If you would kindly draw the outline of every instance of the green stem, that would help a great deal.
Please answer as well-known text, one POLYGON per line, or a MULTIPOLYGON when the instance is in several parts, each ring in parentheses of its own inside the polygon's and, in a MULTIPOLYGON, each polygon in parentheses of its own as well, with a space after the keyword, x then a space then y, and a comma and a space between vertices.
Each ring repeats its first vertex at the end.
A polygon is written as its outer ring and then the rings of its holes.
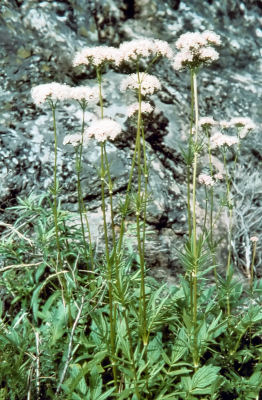
POLYGON ((132 366, 134 374, 135 382, 135 390, 138 400, 141 399, 138 387, 138 385, 137 381, 138 381, 137 377, 137 373, 135 363, 133 348, 132 342, 132 338, 128 320, 127 314, 125 306, 124 307, 124 317, 127 330, 128 339, 129 345, 130 354, 131 358, 132 366))
MULTIPOLYGON (((110 332, 110 342, 112 358, 112 364, 114 383, 115 388, 116 392, 118 388, 117 379, 117 367, 115 363, 115 321, 113 309, 113 299, 112 276, 112 260, 110 259, 108 235, 106 218, 105 207, 105 175, 106 177, 105 165, 107 158, 105 151, 105 145, 102 141, 100 144, 101 156, 101 186, 102 206, 103 220, 105 239, 105 244, 107 267, 107 279, 108 283, 109 303, 110 332)), ((96 70, 97 74, 97 79, 99 87, 99 100, 100 104, 101 118, 103 119, 104 115, 103 108, 102 83, 102 77, 101 72, 99 66, 96 70)), ((108 175, 110 178, 109 167, 108 167, 108 175)), ((112 207, 111 210, 111 216, 113 219, 112 212, 112 207)))
MULTIPOLYGON (((190 124, 190 134, 188 146, 188 163, 191 158, 193 132, 194 118, 194 100, 195 102, 194 95, 194 70, 190 68, 190 72, 191 94, 191 103, 190 124)), ((187 164, 187 203, 188 221, 188 225, 189 237, 191 237, 192 233, 192 225, 191 204, 191 192, 190 188, 191 180, 191 165, 187 164)))
POLYGON ((141 200, 141 149, 140 145, 141 125, 141 92, 139 89, 139 105, 138 116, 137 131, 138 143, 137 154, 138 176, 137 207, 136 214, 137 236, 138 247, 140 263, 141 280, 140 293, 141 314, 142 330, 142 339, 144 346, 147 346, 146 323, 146 310, 145 287, 145 273, 144 256, 143 252, 142 245, 140 230, 140 222, 141 200))
POLYGON ((79 208, 81 227, 84 244, 85 257, 87 262, 89 261, 88 256, 88 252, 86 240, 83 220, 83 216, 84 216, 88 234, 89 248, 89 253, 91 264, 91 269, 94 270, 94 263, 92 245, 91 233, 87 216, 86 208, 84 203, 80 176, 82 168, 82 158, 83 146, 84 132, 85 122, 84 115, 86 108, 86 103, 79 103, 82 109, 82 113, 81 136, 81 142, 79 148, 76 149, 76 156, 77 178, 78 202, 79 208))
POLYGON ((103 104, 102 87, 102 78, 101 71, 99 67, 97 67, 96 71, 97 75, 97 79, 99 87, 99 99, 100 107, 101 117, 103 120, 104 115, 103 108, 103 104))
MULTIPOLYGON (((58 265, 59 269, 62 269, 62 260, 60 244, 59 237, 58 214, 57 207, 57 200, 59 185, 57 177, 57 137, 56 120, 56 116, 55 112, 56 108, 56 104, 54 104, 50 99, 50 105, 51 105, 53 121, 54 141, 54 179, 53 202, 53 210, 55 229, 56 240, 58 260, 58 265)), ((61 289, 63 302, 65 307, 68 306, 69 326, 71 327, 73 323, 71 312, 70 300, 67 289, 66 281, 63 275, 57 274, 58 278, 61 289)))
MULTIPOLYGON (((211 251, 212 255, 213 265, 217 264, 216 263, 215 256, 215 249, 213 237, 213 224, 214 204, 214 190, 212 186, 210 189, 210 226, 209 235, 210 239, 208 242, 210 243, 209 247, 211 251)), ((207 130, 208 142, 208 150, 210 175, 213 179, 213 169, 212 160, 211 149, 210 138, 210 134, 207 130)), ((214 270, 214 276, 216 284, 218 284, 217 270, 215 265, 214 270)))
MULTIPOLYGON (((210 238, 211 248, 213 251, 213 217, 214 199, 214 191, 212 186, 210 189, 210 238)), ((209 163, 210 175, 213 179, 213 172, 212 157, 211 152, 210 137, 209 133, 207 133, 208 137, 208 149, 209 163)))
POLYGON ((54 141, 54 180, 53 201, 53 210, 55 227, 56 243, 57 247, 58 257, 59 266, 61 267, 61 252, 59 240, 59 230, 58 223, 57 202, 58 186, 57 171, 57 138, 56 121, 56 117, 55 113, 56 107, 57 106, 52 103, 51 104, 53 120, 54 141))
POLYGON ((208 205, 208 194, 206 184, 205 186, 205 211, 204 218, 203 229, 203 233, 207 232, 206 231, 206 223, 207 219, 208 205))
POLYGON ((228 276, 231 262, 231 250, 232 230, 232 222, 233 206, 230 194, 230 187, 231 187, 229 175, 226 160, 226 152, 224 148, 223 150, 223 156, 224 168, 226 175, 226 180, 227 200, 227 206, 229 210, 228 215, 229 213, 229 219, 228 238, 228 256, 227 261, 226 276, 228 276))
POLYGON ((146 229, 146 222, 147 202, 147 198, 148 194, 147 190, 148 186, 148 171, 147 162, 146 149, 146 145, 145 138, 143 121, 142 120, 141 127, 142 136, 143 144, 143 150, 144 170, 144 183, 145 187, 144 194, 144 198, 143 221, 143 237, 142 241, 143 245, 143 254, 145 254, 145 249, 146 229))
POLYGON ((113 250, 115 254, 116 245, 115 228, 114 219, 113 200, 113 185, 111 177, 109 164, 106 149, 106 143, 103 144, 104 148, 104 152, 106 169, 106 173, 108 178, 109 192, 110 203, 111 219, 111 225, 113 240, 113 250))
POLYGON ((253 292, 253 288, 254 272, 254 267, 256 252, 256 247, 257 243, 255 242, 254 241, 252 256, 252 260, 250 268, 250 290, 252 294, 253 292))
POLYGON ((111 353, 113 356, 112 364, 115 387, 117 391, 117 374, 114 356, 115 354, 115 327, 113 315, 113 304, 112 281, 112 264, 110 259, 109 250, 109 246, 107 226, 105 207, 105 179, 104 156, 104 146, 102 142, 100 143, 101 153, 101 187, 102 207, 103 221, 105 240, 105 245, 107 268, 107 276, 109 299, 109 307, 110 329, 110 339, 111 353))
POLYGON ((197 285, 198 263, 197 244, 196 221, 196 184, 198 155, 198 151, 197 147, 198 143, 198 115, 199 117, 198 108, 197 81, 196 71, 192 70, 193 92, 194 100, 195 122, 194 147, 193 173, 193 191, 192 195, 193 211, 192 221, 193 229, 193 255, 194 259, 193 274, 193 316, 194 338, 194 353, 193 360, 195 370, 199 367, 199 360, 197 340, 197 316, 198 312, 197 293, 197 285))
POLYGON ((138 138, 136 135, 136 140, 134 152, 133 154, 131 168, 127 187, 126 192, 124 205, 122 215, 120 228, 120 232, 118 244, 117 252, 120 253, 122 246, 123 239, 124 235, 124 229, 126 217, 129 201, 129 194, 131 189, 131 185, 135 167, 137 153, 138 145, 138 138))

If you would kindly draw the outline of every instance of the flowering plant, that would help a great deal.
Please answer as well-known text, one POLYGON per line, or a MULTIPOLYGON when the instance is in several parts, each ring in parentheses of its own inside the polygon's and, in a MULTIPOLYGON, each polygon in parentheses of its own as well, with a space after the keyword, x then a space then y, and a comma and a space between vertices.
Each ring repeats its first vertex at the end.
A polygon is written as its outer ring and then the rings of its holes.
POLYGON ((199 117, 197 76, 199 68, 218 59, 218 53, 211 46, 220 45, 220 37, 212 31, 184 33, 176 42, 178 53, 172 61, 175 70, 189 68, 191 81, 191 118, 186 150, 181 150, 186 167, 187 215, 188 228, 184 235, 184 249, 177 252, 184 272, 171 287, 148 275, 148 214, 150 165, 148 161, 144 114, 151 118, 154 107, 143 99, 161 89, 159 78, 141 70, 146 62, 149 67, 162 57, 173 58, 169 44, 161 40, 143 39, 123 43, 118 49, 104 46, 84 48, 75 55, 73 66, 95 67, 98 87, 80 86, 74 87, 54 82, 34 87, 31 92, 33 101, 37 106, 50 105, 54 132, 54 182, 49 193, 18 200, 18 204, 12 208, 17 218, 14 226, 6 224, 0 245, 0 287, 7 295, 8 312, 4 311, 5 300, 0 302, 0 397, 4 399, 36 399, 139 400, 256 399, 261 395, 261 300, 262 284, 257 275, 259 239, 259 232, 244 230, 247 285, 237 282, 234 277, 234 217, 238 196, 234 179, 242 141, 256 127, 248 117, 235 117, 228 121, 216 121, 211 117, 199 117), (103 84, 104 67, 110 63, 120 68, 123 63, 129 63, 137 70, 122 81, 121 91, 132 90, 138 99, 127 108, 127 117, 136 117, 136 133, 132 147, 128 181, 117 190, 111 175, 112 168, 108 154, 108 141, 117 141, 125 127, 105 115, 103 84), (58 173, 57 113, 63 101, 75 101, 82 115, 79 131, 64 135, 63 144, 72 146, 75 154, 75 180, 78 212, 68 212, 63 203, 61 179, 58 173), (100 155, 95 184, 99 182, 99 194, 95 200, 101 208, 101 224, 103 228, 103 254, 99 253, 90 224, 91 209, 88 200, 92 194, 83 192, 83 177, 88 178, 83 157, 87 146, 93 147, 100 155), (87 123, 85 114, 92 102, 100 105, 99 114, 87 123), (218 271, 217 250, 223 250, 227 259, 218 271), (222 225, 223 238, 217 237, 217 225, 222 225), (228 217, 226 229, 221 218, 222 213, 228 217), (116 193, 121 192, 122 200, 116 204, 116 193), (204 152, 208 162, 200 163, 204 152), (221 204, 216 201, 222 191, 221 204), (135 242, 130 240, 135 231, 135 242))

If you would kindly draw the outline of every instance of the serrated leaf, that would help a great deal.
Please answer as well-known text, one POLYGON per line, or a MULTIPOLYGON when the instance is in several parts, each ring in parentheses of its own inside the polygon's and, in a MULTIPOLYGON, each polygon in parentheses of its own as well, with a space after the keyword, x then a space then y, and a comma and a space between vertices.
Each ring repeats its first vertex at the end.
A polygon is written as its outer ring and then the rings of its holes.
POLYGON ((208 365, 209 366, 204 366, 197 370, 193 376, 192 381, 192 389, 205 388, 210 385, 214 382, 218 375, 218 371, 221 369, 219 367, 208 365))

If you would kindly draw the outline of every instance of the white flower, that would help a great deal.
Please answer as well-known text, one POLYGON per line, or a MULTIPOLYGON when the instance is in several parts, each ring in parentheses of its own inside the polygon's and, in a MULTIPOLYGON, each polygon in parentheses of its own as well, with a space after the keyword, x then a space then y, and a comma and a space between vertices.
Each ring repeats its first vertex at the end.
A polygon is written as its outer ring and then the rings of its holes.
POLYGON ((147 58, 151 57, 152 58, 156 56, 163 57, 172 58, 173 53, 168 43, 164 41, 160 40, 141 39, 137 40, 133 40, 129 42, 125 42, 119 46, 119 63, 124 62, 136 61, 142 57, 147 58))
POLYGON ((219 55, 217 51, 211 47, 204 47, 199 50, 199 54, 198 55, 199 59, 203 62, 211 62, 217 60, 219 57, 219 55))
POLYGON ((223 180, 224 178, 222 173, 220 172, 219 172, 215 174, 214 177, 215 180, 223 180))
POLYGON ((251 242, 256 242, 260 239, 256 236, 252 236, 250 239, 251 242))
POLYGON ((93 122, 89 127, 85 129, 85 133, 84 134, 86 138, 90 138, 93 137, 99 142, 103 142, 109 139, 113 140, 117 137, 116 136, 120 134, 121 130, 121 126, 116 122, 108 118, 103 118, 105 119, 98 120, 93 122))
MULTIPOLYGON (((129 106, 127 112, 128 117, 130 117, 137 112, 138 112, 139 108, 139 103, 137 102, 138 103, 134 103, 129 106)), ((141 113, 151 113, 153 111, 153 107, 147 102, 143 102, 142 100, 141 105, 141 113)))
POLYGON ((256 127, 252 120, 250 118, 246 117, 233 117, 229 122, 230 126, 233 127, 241 128, 241 130, 239 134, 240 138, 244 138, 250 131, 255 129, 256 127))
POLYGON ((169 59, 171 59, 173 56, 173 52, 169 45, 166 41, 160 40, 154 40, 155 48, 156 55, 164 57, 166 57, 169 59))
POLYGON ((99 100, 99 89, 95 87, 96 88, 92 88, 85 86, 81 86, 77 87, 71 87, 70 92, 69 90, 69 95, 71 99, 74 99, 80 101, 86 100, 84 101, 88 102, 95 102, 99 100))
POLYGON ((189 68, 197 67, 204 63, 209 63, 218 59, 219 55, 211 46, 220 44, 220 37, 213 32, 207 31, 202 32, 204 33, 194 32, 189 32, 181 35, 179 39, 176 42, 176 47, 180 50, 176 55, 174 59, 173 67, 175 70, 179 70, 185 67, 191 67, 189 68))
POLYGON ((70 144, 74 146, 75 147, 80 145, 81 143, 81 139, 82 141, 81 135, 77 134, 69 134, 65 136, 63 141, 63 145, 70 144))
POLYGON ((200 184, 204 184, 206 186, 214 186, 215 182, 212 177, 206 174, 200 174, 198 178, 198 180, 200 184))
POLYGON ((186 66, 186 65, 190 65, 193 61, 193 55, 189 50, 185 50, 183 49, 179 53, 178 52, 174 58, 173 67, 175 70, 179 70, 186 66))
POLYGON ((160 89, 161 87, 160 81, 155 76, 144 73, 140 73, 139 75, 139 79, 138 80, 138 75, 134 73, 130 75, 121 82, 120 91, 124 91, 128 89, 133 89, 138 90, 140 86, 141 88, 141 93, 142 95, 153 94, 155 91, 160 89))
POLYGON ((69 93, 71 88, 67 85, 63 84, 60 84, 56 82, 54 82, 47 84, 43 84, 36 86, 31 89, 31 95, 33 100, 35 104, 39 106, 49 99, 55 102, 55 101, 59 100, 63 101, 68 99, 69 93))
POLYGON ((225 145, 230 147, 231 146, 235 144, 239 143, 239 139, 237 137, 221 134, 219 131, 212 136, 210 140, 211 144, 211 148, 215 148, 220 147, 225 145))
POLYGON ((76 54, 73 60, 73 66, 75 67, 81 65, 89 65, 91 64, 97 67, 100 66, 105 63, 114 62, 118 65, 119 55, 119 51, 117 48, 105 46, 97 46, 95 47, 88 47, 84 48, 76 54))
POLYGON ((176 42, 175 44, 178 50, 179 49, 185 49, 189 50, 190 49, 197 49, 208 44, 206 39, 201 33, 197 32, 187 32, 189 33, 182 34, 176 42))
POLYGON ((209 31, 207 30, 202 33, 203 38, 207 40, 209 44, 216 45, 218 46, 221 45, 221 40, 220 36, 213 32, 214 31, 209 31))
POLYGON ((201 117, 199 120, 199 126, 204 128, 208 128, 212 126, 214 126, 218 123, 212 118, 214 117, 201 117))
POLYGON ((222 129, 226 129, 230 128, 231 124, 230 126, 230 122, 225 120, 221 120, 219 123, 219 124, 222 129))

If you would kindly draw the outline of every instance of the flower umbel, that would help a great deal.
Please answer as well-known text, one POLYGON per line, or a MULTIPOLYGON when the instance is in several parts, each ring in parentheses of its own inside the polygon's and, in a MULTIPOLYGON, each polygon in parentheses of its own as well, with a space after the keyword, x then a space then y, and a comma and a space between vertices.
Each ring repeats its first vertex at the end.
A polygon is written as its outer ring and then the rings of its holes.
POLYGON ((214 126, 218 123, 212 118, 214 117, 203 117, 199 119, 199 126, 203 128, 211 128, 209 127, 214 126))
POLYGON ((135 62, 142 58, 146 58, 163 57, 172 58, 173 54, 171 49, 168 43, 164 41, 160 40, 142 39, 137 40, 133 40, 129 42, 125 42, 119 46, 119 58, 118 63, 127 62, 135 62))
POLYGON ((233 117, 229 122, 229 123, 231 127, 236 127, 240 130, 239 135, 240 138, 244 138, 250 131, 255 129, 256 126, 255 125, 251 119, 247 117, 233 117))
POLYGON ((95 102, 99 100, 99 91, 97 87, 93 88, 85 86, 80 86, 78 87, 71 87, 69 91, 69 97, 72 99, 80 101, 85 101, 89 103, 90 102, 95 102))
MULTIPOLYGON (((129 106, 127 111, 128 117, 130 117, 136 113, 138 112, 139 108, 139 103, 137 102, 138 103, 134 103, 129 106)), ((141 113, 151 113, 153 111, 153 107, 147 102, 143 102, 142 100, 141 105, 141 113)))
POLYGON ((138 79, 138 75, 135 73, 130 75, 121 82, 121 88, 120 86, 121 91, 126 91, 124 90, 131 89, 138 90, 140 85, 141 89, 141 94, 144 96, 148 94, 153 94, 155 91, 160 89, 161 87, 160 81, 155 76, 147 74, 148 73, 140 73, 138 79))
POLYGON ((81 51, 77 52, 73 60, 73 66, 76 67, 80 65, 92 65, 98 67, 106 63, 114 63, 118 64, 119 56, 119 51, 117 48, 105 46, 98 46, 94 47, 87 47, 82 49, 81 51))
POLYGON ((121 126, 116 122, 111 119, 107 118, 103 118, 105 119, 98 120, 93 122, 89 127, 85 129, 85 133, 84 134, 86 138, 85 141, 88 138, 94 137, 98 142, 103 142, 109 139, 113 141, 116 137, 116 136, 120 134, 121 130, 121 126))
POLYGON ((195 32, 189 32, 184 34, 180 36, 176 43, 176 46, 179 51, 174 59, 173 67, 176 71, 186 67, 192 68, 196 68, 205 63, 211 63, 219 58, 219 53, 210 46, 216 45, 220 45, 221 41, 220 36, 210 31, 204 31, 203 33, 195 32))
POLYGON ((79 146, 81 143, 81 135, 79 134, 70 134, 65 136, 63 141, 63 145, 70 144, 75 147, 79 146))
POLYGON ((200 184, 204 184, 206 186, 214 186, 215 182, 212 178, 212 177, 206 174, 200 174, 198 178, 198 180, 200 184))
POLYGON ((58 100, 62 101, 68 99, 71 88, 67 85, 58 83, 56 82, 51 82, 53 83, 43 84, 36 86, 31 89, 31 95, 34 102, 37 106, 40 106, 48 100, 48 99, 53 101, 54 103, 58 100))
POLYGON ((218 132, 212 136, 210 140, 211 142, 211 148, 213 149, 219 147, 226 146, 230 147, 235 144, 239 143, 239 139, 236 137, 223 134, 222 134, 218 132))

